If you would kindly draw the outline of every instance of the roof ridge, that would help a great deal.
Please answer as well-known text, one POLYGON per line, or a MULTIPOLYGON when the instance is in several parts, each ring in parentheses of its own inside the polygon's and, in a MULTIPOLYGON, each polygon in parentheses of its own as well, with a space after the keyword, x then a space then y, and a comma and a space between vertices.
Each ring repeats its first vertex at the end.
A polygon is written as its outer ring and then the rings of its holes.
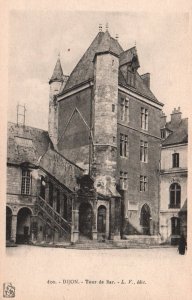
POLYGON ((36 129, 40 131, 42 131, 48 133, 48 130, 46 130, 36 127, 28 125, 24 125, 18 124, 14 122, 10 121, 6 122, 9 124, 7 125, 12 124, 19 127, 26 127, 36 129))

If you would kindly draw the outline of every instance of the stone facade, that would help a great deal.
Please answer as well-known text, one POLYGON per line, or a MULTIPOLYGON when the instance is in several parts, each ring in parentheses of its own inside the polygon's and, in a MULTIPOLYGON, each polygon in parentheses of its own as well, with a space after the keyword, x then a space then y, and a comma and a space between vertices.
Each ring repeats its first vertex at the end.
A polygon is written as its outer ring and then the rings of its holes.
POLYGON ((178 125, 181 120, 180 110, 175 110, 172 115, 172 123, 167 125, 165 118, 162 114, 162 108, 163 104, 159 102, 150 90, 150 73, 139 75, 138 70, 140 64, 137 52, 135 47, 124 51, 118 42, 107 32, 99 32, 81 59, 69 76, 64 76, 59 57, 49 83, 50 87, 48 132, 26 126, 11 125, 9 131, 8 146, 7 239, 20 242, 27 240, 38 242, 70 241, 74 243, 87 241, 88 239, 105 241, 107 239, 114 240, 127 239, 134 234, 134 239, 157 242, 161 230, 162 242, 170 240, 170 218, 181 216, 182 230, 186 232, 186 209, 168 209, 168 191, 171 181, 180 184, 182 190, 180 208, 184 205, 186 197, 186 143, 175 142, 173 131, 179 130, 179 137, 183 132, 183 127, 178 125), (170 158, 175 151, 180 154, 180 167, 176 169, 170 165, 170 158), (22 170, 30 170, 30 192, 23 193, 22 186, 27 183, 22 170), (170 139, 170 144, 165 143, 170 139))
POLYGON ((124 237, 133 234, 139 235, 144 234, 159 235, 159 202, 160 198, 159 187, 160 148, 161 144, 160 129, 160 118, 162 105, 155 97, 150 90, 150 73, 144 74, 142 78, 138 73, 139 63, 136 47, 124 51, 116 40, 111 37, 108 31, 99 33, 72 72, 62 92, 58 95, 59 111, 59 118, 58 123, 60 139, 58 145, 58 150, 77 164, 85 169, 93 178, 98 201, 106 198, 106 209, 109 209, 109 220, 107 225, 111 236, 124 237), (147 161, 142 162, 140 156, 140 149, 141 141, 147 143, 147 161), (145 121, 147 128, 142 129, 141 116, 143 109, 147 116, 145 121), (140 191, 140 184, 141 176, 147 180, 145 191, 140 191), (121 173, 126 174, 126 188, 121 186, 121 173), (127 150, 122 150, 121 140, 122 136, 127 139, 123 146, 127 150), (122 120, 122 98, 124 102, 124 117, 122 120), (127 151, 126 156, 122 155, 121 151, 127 151), (146 218, 147 222, 142 220, 146 218))
POLYGON ((161 181, 160 191, 161 195, 160 212, 160 229, 162 242, 166 243, 177 244, 181 234, 184 234, 185 238, 187 237, 187 178, 188 174, 187 159, 188 139, 187 137, 188 133, 187 119, 182 119, 180 109, 175 109, 172 114, 170 123, 165 121, 161 129, 164 132, 168 132, 168 134, 162 143, 161 160, 161 171, 160 175, 161 181))

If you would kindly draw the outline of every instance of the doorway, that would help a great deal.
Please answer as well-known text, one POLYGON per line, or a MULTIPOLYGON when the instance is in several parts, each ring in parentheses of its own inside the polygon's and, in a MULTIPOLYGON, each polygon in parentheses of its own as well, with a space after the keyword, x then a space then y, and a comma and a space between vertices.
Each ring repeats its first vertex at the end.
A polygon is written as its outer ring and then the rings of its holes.
POLYGON ((106 207, 102 205, 101 206, 100 205, 98 209, 97 222, 97 230, 99 234, 105 234, 106 232, 106 207))
POLYGON ((25 244, 29 243, 30 237, 31 218, 31 211, 29 208, 25 207, 19 210, 17 217, 17 228, 16 243, 21 244, 25 244))
POLYGON ((92 238, 92 231, 93 213, 92 208, 90 204, 88 203, 82 203, 79 208, 79 231, 80 235, 81 235, 90 239, 92 238))
POLYGON ((149 206, 146 204, 144 204, 141 210, 140 223, 140 224, 142 227, 142 234, 145 235, 150 235, 150 223, 151 215, 149 206))

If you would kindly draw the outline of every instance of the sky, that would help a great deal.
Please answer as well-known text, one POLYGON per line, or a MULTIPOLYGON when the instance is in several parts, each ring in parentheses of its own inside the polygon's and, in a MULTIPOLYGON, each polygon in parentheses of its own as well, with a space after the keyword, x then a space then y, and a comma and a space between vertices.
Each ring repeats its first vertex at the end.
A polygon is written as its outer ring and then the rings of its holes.
POLYGON ((63 69, 64 75, 69 75, 97 34, 99 30, 99 24, 103 25, 104 32, 107 22, 111 36, 119 35, 119 42, 124 50, 132 47, 136 44, 138 54, 141 67, 137 70, 141 74, 148 72, 151 74, 151 89, 160 102, 164 103, 164 111, 168 117, 174 108, 180 106, 183 113, 183 117, 188 117, 190 108, 189 97, 189 69, 190 65, 189 28, 189 15, 183 12, 165 13, 119 12, 105 12, 97 11, 93 12, 77 11, 53 11, 49 10, 45 11, 29 10, 31 11, 11 10, 9 20, 9 89, 8 120, 16 123, 16 110, 17 104, 26 105, 26 125, 47 129, 48 125, 49 85, 48 83, 53 71, 59 52, 63 69))

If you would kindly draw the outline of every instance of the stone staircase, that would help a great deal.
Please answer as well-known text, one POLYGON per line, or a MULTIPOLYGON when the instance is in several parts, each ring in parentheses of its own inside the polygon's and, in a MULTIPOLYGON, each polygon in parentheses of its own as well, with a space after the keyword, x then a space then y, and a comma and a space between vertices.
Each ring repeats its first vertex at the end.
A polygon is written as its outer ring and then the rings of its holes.
POLYGON ((43 198, 39 196, 36 202, 36 205, 38 210, 41 214, 43 217, 44 221, 48 218, 51 222, 58 230, 58 231, 62 231, 64 236, 67 238, 69 238, 71 234, 71 224, 67 221, 46 202, 43 198))
POLYGON ((116 241, 113 242, 115 246, 126 248, 150 248, 155 246, 159 246, 161 242, 161 240, 160 236, 139 235, 128 235, 130 236, 125 236, 125 239, 123 239, 116 241))
POLYGON ((131 249, 135 248, 140 249, 146 249, 160 246, 160 237, 158 236, 149 236, 136 235, 132 236, 126 236, 126 239, 116 240, 108 240, 104 241, 92 240, 85 237, 80 237, 79 241, 73 245, 68 246, 67 248, 74 249, 90 250, 99 249, 131 249))

